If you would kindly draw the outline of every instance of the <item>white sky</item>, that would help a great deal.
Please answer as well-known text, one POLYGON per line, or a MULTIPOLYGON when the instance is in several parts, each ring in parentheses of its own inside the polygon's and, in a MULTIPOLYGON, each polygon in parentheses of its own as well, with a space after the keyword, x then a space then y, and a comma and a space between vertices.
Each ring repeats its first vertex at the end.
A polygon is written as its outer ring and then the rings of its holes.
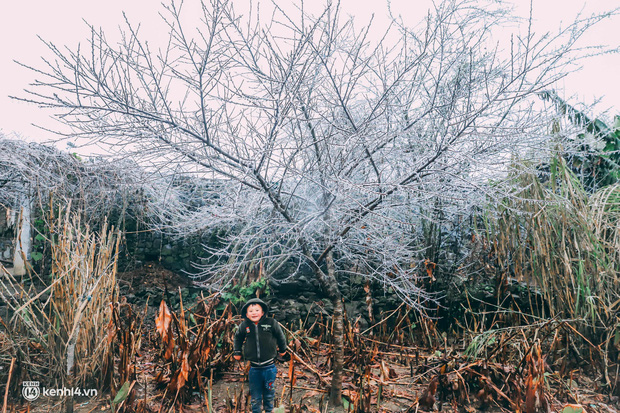
MULTIPOLYGON (((31 123, 50 126, 49 112, 35 106, 12 100, 9 95, 24 96, 23 89, 36 78, 34 74, 16 64, 15 60, 34 66, 40 66, 41 55, 49 55, 37 35, 59 46, 67 45, 73 48, 81 41, 87 39, 88 33, 83 19, 109 33, 116 33, 123 22, 122 14, 123 10, 133 24, 141 23, 143 35, 152 36, 156 42, 158 37, 165 38, 166 34, 161 34, 161 21, 158 13, 163 10, 159 0, 4 0, 0 6, 0 130, 10 136, 15 134, 29 140, 45 141, 53 136, 49 133, 36 128, 31 123)), ((579 73, 571 74, 558 86, 561 96, 569 98, 572 103, 582 102, 590 104, 600 97, 601 103, 595 107, 596 115, 608 110, 606 119, 615 114, 620 114, 620 82, 618 76, 620 65, 620 54, 609 54, 589 59, 579 73)), ((586 6, 584 0, 533 0, 535 32, 554 31, 563 23, 568 24, 580 10, 587 14, 611 9, 619 5, 618 0, 589 0, 586 6)), ((341 6, 345 13, 353 15, 361 25, 367 22, 374 12, 376 28, 387 25, 387 0, 341 0, 341 6)), ((602 22, 589 33, 585 39, 588 43, 620 47, 620 16, 615 16, 602 22)), ((391 9, 394 14, 399 14, 413 25, 423 18, 431 0, 391 0, 391 9)), ((525 17, 529 11, 529 0, 515 0, 517 13, 525 17)), ((248 0, 234 0, 235 5, 245 6, 248 0)), ((276 0, 278 4, 287 4, 295 0, 276 0)), ((313 7, 319 8, 319 1, 315 1, 313 7)), ((199 0, 185 0, 186 4, 199 0)))

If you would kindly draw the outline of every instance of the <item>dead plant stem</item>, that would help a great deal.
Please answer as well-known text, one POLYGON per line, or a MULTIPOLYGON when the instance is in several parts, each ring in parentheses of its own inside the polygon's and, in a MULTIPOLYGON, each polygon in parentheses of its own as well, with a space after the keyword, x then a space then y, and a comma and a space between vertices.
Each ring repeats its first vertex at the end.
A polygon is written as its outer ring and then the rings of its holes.
POLYGON ((15 359, 16 358, 12 357, 11 362, 9 373, 5 390, 3 405, 3 413, 6 413, 7 405, 8 401, 8 397, 10 386, 10 384, 13 372, 14 367, 15 359))

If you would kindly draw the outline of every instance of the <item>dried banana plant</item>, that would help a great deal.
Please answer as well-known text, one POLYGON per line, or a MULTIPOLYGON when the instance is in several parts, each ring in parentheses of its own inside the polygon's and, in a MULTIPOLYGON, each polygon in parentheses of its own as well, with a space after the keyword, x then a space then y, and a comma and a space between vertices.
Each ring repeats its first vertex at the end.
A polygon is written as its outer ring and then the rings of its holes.
POLYGON ((548 413, 550 409, 545 390, 545 372, 544 361, 541 350, 540 343, 534 343, 531 353, 527 355, 526 359, 528 370, 528 375, 525 384, 526 388, 525 409, 525 413, 548 413))
POLYGON ((183 403, 191 397, 192 391, 197 391, 203 395, 209 412, 213 412, 212 397, 212 390, 214 375, 226 370, 232 365, 233 335, 235 327, 230 302, 221 312, 216 308, 220 302, 217 292, 206 298, 202 297, 193 308, 184 308, 182 297, 179 290, 180 307, 178 312, 171 311, 163 299, 155 323, 159 339, 160 355, 155 380, 161 387, 165 387, 165 404, 170 400, 172 404, 183 403))
MULTIPOLYGON (((102 371, 106 373, 103 379, 104 386, 110 389, 116 412, 131 411, 138 412, 146 408, 147 403, 145 399, 136 400, 137 387, 137 368, 141 351, 144 321, 148 308, 148 298, 142 314, 137 313, 132 305, 127 302, 127 298, 122 296, 119 302, 111 303, 111 318, 107 328, 107 340, 106 344, 108 348, 107 355, 102 371)), ((146 396, 146 384, 143 389, 146 396)))

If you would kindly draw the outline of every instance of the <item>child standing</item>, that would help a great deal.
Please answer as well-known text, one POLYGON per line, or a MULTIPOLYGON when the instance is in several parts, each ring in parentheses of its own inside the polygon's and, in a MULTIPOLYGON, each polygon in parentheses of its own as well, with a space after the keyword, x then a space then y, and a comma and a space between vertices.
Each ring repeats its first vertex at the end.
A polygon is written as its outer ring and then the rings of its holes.
POLYGON ((245 359, 251 361, 251 367, 249 373, 249 381, 252 409, 252 413, 260 413, 263 406, 266 413, 272 413, 275 394, 275 383, 277 371, 275 364, 277 351, 283 358, 286 354, 286 339, 278 322, 274 318, 267 317, 268 305, 256 297, 247 301, 241 310, 241 314, 244 318, 235 334, 233 355, 236 360, 241 360, 241 349, 243 345, 245 359))

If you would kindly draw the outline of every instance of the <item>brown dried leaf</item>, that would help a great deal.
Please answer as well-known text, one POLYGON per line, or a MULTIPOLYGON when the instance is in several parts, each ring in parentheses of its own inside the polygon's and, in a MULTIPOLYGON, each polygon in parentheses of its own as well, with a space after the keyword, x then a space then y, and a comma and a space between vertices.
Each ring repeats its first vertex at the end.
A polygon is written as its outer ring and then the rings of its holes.
POLYGON ((166 349, 164 357, 165 360, 169 360, 172 356, 172 355, 174 348, 175 342, 173 338, 172 330, 172 326, 169 324, 167 336, 168 338, 166 349))
POLYGON ((420 395, 418 403, 420 407, 426 410, 432 410, 435 403, 436 402, 435 395, 437 391, 438 383, 438 378, 434 377, 429 384, 428 388, 424 390, 424 392, 420 395))
POLYGON ((308 343, 308 344, 310 347, 318 349, 319 347, 319 340, 309 337, 307 337, 306 340, 308 343))
POLYGON ((289 380, 293 381, 292 382, 293 387, 294 386, 295 378, 295 370, 294 365, 295 357, 291 357, 290 361, 289 362, 289 367, 288 374, 289 380))
POLYGON ((526 396, 525 413, 535 413, 537 405, 537 395, 538 393, 537 388, 538 384, 532 376, 533 375, 529 375, 526 380, 526 396))
MULTIPOLYGON (((117 331, 114 321, 114 313, 112 317, 111 317, 107 327, 107 337, 106 335, 108 347, 111 344, 114 339, 116 335, 117 331)), ((112 304, 109 305, 112 309, 114 312, 114 308, 112 304)))
POLYGON ((161 383, 165 379, 163 371, 161 371, 155 376, 154 380, 159 383, 161 383))
POLYGON ((206 347, 203 353, 202 357, 202 361, 205 362, 208 360, 211 351, 211 347, 206 347))
POLYGON ((314 390, 309 390, 311 391, 307 391, 303 394, 302 399, 305 399, 321 395, 322 393, 319 392, 314 390))
POLYGON ((188 354, 185 352, 183 356, 181 367, 179 373, 179 378, 177 382, 177 390, 179 390, 184 386, 187 381, 189 376, 190 368, 188 361, 188 354))
POLYGON ((42 345, 40 343, 33 341, 29 341, 29 343, 28 344, 31 349, 39 351, 43 351, 44 350, 42 345))
POLYGON ((168 342, 169 335, 168 335, 170 323, 172 318, 171 314, 164 300, 162 300, 157 318, 156 319, 156 328, 161 336, 164 343, 168 342))
POLYGON ((177 390, 179 388, 178 386, 179 376, 178 372, 175 374, 174 374, 167 387, 168 392, 172 394, 174 394, 177 390))
POLYGON ((431 281, 435 281, 436 280, 433 274, 437 264, 433 262, 432 262, 428 259, 425 260, 425 265, 427 274, 431 281))

